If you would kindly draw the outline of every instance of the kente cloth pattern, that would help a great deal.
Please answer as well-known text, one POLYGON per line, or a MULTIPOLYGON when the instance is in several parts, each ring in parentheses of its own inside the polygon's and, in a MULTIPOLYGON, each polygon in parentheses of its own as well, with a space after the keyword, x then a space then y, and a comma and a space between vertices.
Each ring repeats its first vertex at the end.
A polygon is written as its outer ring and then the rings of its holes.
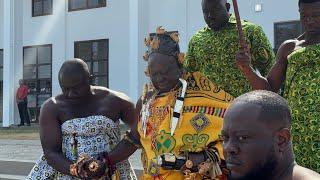
MULTIPOLYGON (((106 151, 109 152, 120 142, 121 138, 120 132, 119 123, 112 120, 106 117, 101 115, 91 116, 84 118, 77 118, 69 120, 63 123, 61 127, 62 133, 62 146, 63 152, 66 158, 76 163, 76 161, 80 154, 84 153, 92 157, 96 158, 101 153, 106 151), (73 149, 72 144, 74 144, 74 139, 73 134, 76 133, 75 139, 77 140, 77 153, 73 149)), ((77 178, 62 174, 57 171, 48 164, 43 154, 33 168, 27 178, 27 180, 42 180, 46 179, 65 180, 76 180, 77 178)), ((121 162, 116 164, 116 169, 120 174, 120 180, 135 180, 137 179, 133 170, 128 160, 121 162)))
MULTIPOLYGON (((252 90, 251 86, 242 73, 237 67, 235 58, 239 48, 238 45, 239 40, 235 17, 231 16, 227 25, 218 31, 214 31, 207 27, 200 30, 191 38, 189 45, 186 59, 184 65, 188 71, 194 72, 195 71, 199 71, 202 73, 215 84, 233 96, 237 97, 252 90)), ((260 72, 262 76, 266 76, 274 63, 274 54, 271 46, 261 27, 253 24, 246 21, 242 21, 243 29, 248 45, 250 49, 252 66, 260 72)))
MULTIPOLYGON (((174 134, 172 137, 170 131, 171 120, 173 109, 179 90, 177 91, 170 92, 164 95, 156 96, 150 104, 146 135, 145 137, 143 132, 141 115, 138 124, 138 130, 140 134, 143 148, 142 155, 142 159, 144 170, 142 180, 149 180, 154 179, 165 180, 163 179, 172 180, 183 180, 184 177, 181 171, 166 170, 158 166, 157 163, 156 157, 164 153, 173 153, 178 156, 181 151, 196 152, 203 151, 206 146, 212 142, 216 142, 215 146, 219 153, 220 158, 224 159, 222 151, 222 142, 219 137, 223 122, 223 115, 229 104, 233 100, 232 96, 212 83, 202 74, 198 72, 188 73, 184 78, 188 84, 181 116, 174 134)), ((197 179, 202 179, 198 174, 197 179)))
POLYGON ((293 145, 297 163, 305 167, 310 168, 320 173, 320 44, 308 46, 295 51, 288 56, 288 65, 287 69, 284 96, 287 99, 292 112, 292 125, 293 145))

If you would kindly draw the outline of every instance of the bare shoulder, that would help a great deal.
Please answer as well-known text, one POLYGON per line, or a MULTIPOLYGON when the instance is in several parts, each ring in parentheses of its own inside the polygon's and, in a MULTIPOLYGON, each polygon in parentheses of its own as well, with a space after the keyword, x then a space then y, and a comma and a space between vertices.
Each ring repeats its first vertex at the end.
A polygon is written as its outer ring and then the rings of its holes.
POLYGON ((60 97, 58 96, 56 97, 52 97, 48 99, 43 103, 41 107, 41 111, 50 111, 54 109, 55 109, 55 108, 58 104, 60 97))
POLYGON ((115 101, 118 101, 124 103, 128 103, 132 104, 131 99, 124 93, 112 90, 105 87, 97 86, 93 86, 93 88, 97 95, 102 97, 103 98, 111 99, 115 101))
POLYGON ((40 126, 45 125, 46 125, 49 123, 57 122, 57 117, 59 113, 59 107, 58 109, 59 103, 59 97, 51 97, 42 104, 40 111, 39 120, 40 126))
POLYGON ((320 180, 320 174, 316 173, 316 172, 298 165, 294 167, 293 174, 293 178, 291 179, 296 180, 320 180))

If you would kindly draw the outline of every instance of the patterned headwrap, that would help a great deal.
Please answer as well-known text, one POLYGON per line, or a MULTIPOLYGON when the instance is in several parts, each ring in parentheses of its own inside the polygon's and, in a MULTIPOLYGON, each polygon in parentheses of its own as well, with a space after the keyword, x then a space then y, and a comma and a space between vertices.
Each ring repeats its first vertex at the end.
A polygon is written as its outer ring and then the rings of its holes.
MULTIPOLYGON (((179 36, 178 32, 168 32, 160 26, 156 29, 156 33, 152 33, 148 36, 150 37, 145 38, 144 42, 148 49, 145 53, 143 57, 144 61, 148 61, 149 57, 152 53, 158 53, 166 55, 175 57, 180 65, 182 65, 184 61, 185 57, 185 54, 180 52, 179 41, 179 36)), ((149 76, 149 72, 145 71, 146 75, 149 76)))

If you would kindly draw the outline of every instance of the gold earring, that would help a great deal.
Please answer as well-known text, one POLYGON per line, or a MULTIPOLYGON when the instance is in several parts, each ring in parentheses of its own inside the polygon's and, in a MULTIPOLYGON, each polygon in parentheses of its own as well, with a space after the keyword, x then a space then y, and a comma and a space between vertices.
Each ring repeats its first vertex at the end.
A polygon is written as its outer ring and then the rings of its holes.
POLYGON ((179 43, 179 33, 174 33, 170 34, 170 37, 177 43, 179 43))
POLYGON ((148 52, 145 52, 144 56, 143 54, 143 58, 146 62, 147 60, 148 62, 149 56, 148 52))
POLYGON ((144 40, 145 45, 149 47, 150 45, 150 41, 151 41, 150 37, 146 38, 144 40))
POLYGON ((159 49, 160 43, 160 41, 156 36, 151 42, 150 44, 151 48, 157 50, 155 49, 159 49))
POLYGON ((144 72, 147 77, 150 77, 150 71, 147 67, 147 70, 146 68, 144 72))

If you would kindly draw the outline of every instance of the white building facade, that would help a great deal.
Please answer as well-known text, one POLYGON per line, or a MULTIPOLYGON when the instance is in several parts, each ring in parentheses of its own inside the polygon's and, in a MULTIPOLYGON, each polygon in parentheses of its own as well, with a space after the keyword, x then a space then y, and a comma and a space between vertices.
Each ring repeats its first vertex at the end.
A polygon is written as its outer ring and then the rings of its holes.
MULTIPOLYGON (((205 26, 201 8, 201 0, 66 0, 0 0, 0 79, 2 95, 0 99, 2 126, 7 127, 13 124, 18 124, 20 120, 15 99, 19 79, 25 79, 31 91, 28 97, 28 105, 31 116, 35 121, 42 103, 48 98, 61 92, 58 80, 58 72, 62 63, 67 59, 78 57, 86 60, 94 77, 94 84, 106 86, 111 89, 123 92, 130 96, 133 101, 137 100, 141 93, 143 83, 147 80, 144 75, 145 62, 141 59, 145 50, 143 39, 150 33, 154 32, 157 26, 162 25, 169 31, 179 31, 181 39, 180 43, 182 51, 186 51, 188 42, 192 35, 199 29, 205 26)), ((262 26, 273 46, 277 48, 287 33, 293 37, 302 30, 299 23, 298 0, 251 0, 249 1, 239 1, 240 12, 243 18, 258 24, 262 26)))

